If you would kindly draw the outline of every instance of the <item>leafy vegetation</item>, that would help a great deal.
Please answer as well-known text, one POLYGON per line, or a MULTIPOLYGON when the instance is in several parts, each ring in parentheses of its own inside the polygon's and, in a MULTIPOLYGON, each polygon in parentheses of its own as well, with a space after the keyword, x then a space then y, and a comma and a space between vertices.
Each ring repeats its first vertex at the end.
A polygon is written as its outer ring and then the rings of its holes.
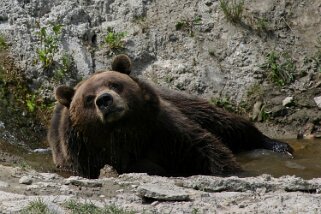
POLYGON ((2 35, 0 33, 0 51, 6 50, 8 47, 8 43, 7 45, 6 38, 2 35))
POLYGON ((267 71, 268 73, 268 77, 271 81, 277 85, 282 86, 287 85, 293 82, 294 80, 294 73, 296 69, 296 67, 293 60, 289 55, 289 54, 285 52, 281 53, 277 53, 273 51, 266 55, 266 61, 261 67, 267 71))
POLYGON ((177 22, 175 26, 176 30, 180 30, 188 32, 191 37, 193 37, 195 34, 195 26, 200 25, 201 25, 202 19, 200 16, 198 16, 191 19, 183 19, 177 22))
MULTIPOLYGON (((22 112, 26 117, 26 112, 28 112, 30 116, 36 118, 32 118, 40 121, 46 123, 49 121, 49 116, 48 112, 51 112, 53 107, 53 103, 47 100, 45 100, 40 96, 38 92, 34 92, 28 87, 29 83, 27 79, 21 70, 15 66, 13 59, 5 53, 1 53, 0 62, 0 105, 4 108, 9 112, 13 114, 17 114, 17 118, 21 118, 22 112)), ((31 117, 27 120, 31 121, 31 117)), ((17 124, 19 122, 14 122, 17 124)))
POLYGON ((66 53, 64 53, 60 59, 60 66, 56 71, 55 69, 54 75, 54 79, 58 82, 59 82, 64 78, 66 77, 68 73, 70 73, 73 69, 75 63, 73 58, 70 54, 66 53))
POLYGON ((220 7, 222 10, 227 20, 234 24, 239 23, 242 19, 242 15, 244 8, 244 0, 220 0, 220 7))
POLYGON ((244 103, 240 103, 240 105, 233 104, 228 98, 224 97, 220 97, 218 98, 211 98, 209 102, 214 105, 220 108, 222 108, 227 111, 235 113, 241 114, 245 113, 245 108, 244 103))
POLYGON ((126 37, 127 33, 125 32, 117 32, 112 29, 108 29, 107 35, 104 37, 104 41, 111 50, 116 51, 124 48, 125 42, 124 38, 126 37))
POLYGON ((96 206, 92 203, 81 203, 77 202, 74 200, 70 200, 65 203, 65 207, 71 211, 71 213, 76 214, 132 214, 136 213, 132 211, 127 211, 120 208, 118 208, 114 205, 111 205, 100 208, 96 206))
POLYGON ((40 41, 40 45, 41 47, 37 49, 38 61, 40 61, 44 69, 48 69, 51 68, 54 62, 54 58, 55 56, 58 52, 59 43, 62 29, 63 25, 59 24, 52 23, 48 26, 40 27, 40 24, 38 24, 39 31, 36 34, 38 38, 40 41))
POLYGON ((24 209, 19 212, 22 214, 49 214, 51 213, 47 206, 41 199, 36 199, 38 200, 32 201, 24 208, 24 209))
POLYGON ((34 94, 27 94, 26 104, 29 111, 30 112, 34 112, 36 108, 37 104, 36 103, 36 95, 34 94))

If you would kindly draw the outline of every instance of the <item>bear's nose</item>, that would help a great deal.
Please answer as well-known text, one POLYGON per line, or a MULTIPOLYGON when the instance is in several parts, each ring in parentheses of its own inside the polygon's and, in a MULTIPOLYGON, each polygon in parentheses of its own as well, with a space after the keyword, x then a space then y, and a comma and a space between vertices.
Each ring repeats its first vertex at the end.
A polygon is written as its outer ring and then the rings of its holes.
POLYGON ((104 110, 113 103, 113 99, 112 95, 108 94, 109 93, 105 93, 101 95, 96 99, 96 103, 97 107, 101 110, 104 110))

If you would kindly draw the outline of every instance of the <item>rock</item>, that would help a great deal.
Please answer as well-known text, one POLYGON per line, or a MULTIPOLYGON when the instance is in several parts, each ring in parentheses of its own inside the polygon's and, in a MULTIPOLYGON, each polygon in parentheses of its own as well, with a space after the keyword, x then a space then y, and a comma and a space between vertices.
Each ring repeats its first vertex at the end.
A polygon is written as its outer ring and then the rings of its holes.
POLYGON ((91 187, 102 187, 102 182, 100 180, 94 179, 88 179, 76 176, 72 176, 64 180, 66 185, 71 184, 76 186, 91 187))
POLYGON ((255 121, 262 121, 261 111, 262 109, 263 104, 262 101, 258 101, 254 104, 252 114, 252 120, 255 121))
POLYGON ((282 102, 282 106, 286 107, 292 105, 293 103, 293 97, 286 97, 282 102))
POLYGON ((102 179, 100 178, 105 178, 118 177, 119 175, 115 169, 111 166, 106 164, 100 171, 100 172, 99 178, 102 179))
POLYGON ((280 106, 276 106, 271 109, 271 116, 274 117, 283 117, 287 115, 288 113, 288 109, 283 107, 284 106, 278 105, 280 106))
POLYGON ((316 126, 312 123, 308 123, 302 128, 304 129, 300 129, 297 135, 297 139, 311 139, 312 135, 313 136, 312 134, 315 127, 316 126))
POLYGON ((314 97, 314 100, 316 104, 318 107, 319 108, 321 109, 321 96, 317 96, 319 97, 314 97))
POLYGON ((139 196, 144 198, 157 200, 166 201, 186 201, 190 200, 189 198, 189 194, 182 188, 180 188, 176 186, 168 184, 145 184, 138 187, 137 192, 139 196))
POLYGON ((39 149, 34 149, 33 152, 38 153, 50 153, 51 151, 51 149, 49 148, 44 149, 42 148, 37 148, 39 149))
POLYGON ((19 181, 20 184, 31 185, 33 181, 34 180, 30 177, 28 176, 24 176, 20 178, 19 181))

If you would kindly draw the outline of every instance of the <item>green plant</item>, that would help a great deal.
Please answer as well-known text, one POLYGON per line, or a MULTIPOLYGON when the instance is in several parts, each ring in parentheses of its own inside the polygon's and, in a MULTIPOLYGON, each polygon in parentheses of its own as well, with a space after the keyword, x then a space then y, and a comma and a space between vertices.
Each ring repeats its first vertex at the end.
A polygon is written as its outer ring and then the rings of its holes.
POLYGON ((267 70, 269 79, 274 83, 280 86, 283 86, 292 83, 294 80, 294 73, 296 69, 296 67, 293 60, 289 55, 288 53, 284 52, 280 54, 273 51, 266 55, 266 62, 261 66, 266 72, 267 70))
POLYGON ((136 212, 132 211, 127 211, 117 207, 114 205, 110 205, 108 206, 104 206, 106 207, 102 208, 102 213, 107 214, 133 214, 136 212))
POLYGON ((38 200, 32 201, 31 201, 24 209, 19 212, 22 214, 49 214, 51 213, 47 206, 41 199, 36 199, 38 200))
POLYGON ((267 32, 269 29, 269 23, 267 19, 265 18, 258 18, 256 21, 256 27, 259 32, 267 32))
POLYGON ((7 45, 6 39, 1 33, 0 35, 0 51, 6 50, 8 47, 8 43, 7 45))
POLYGON ((17 162, 15 166, 16 166, 22 169, 23 170, 29 170, 33 168, 25 161, 20 161, 18 162, 17 162))
POLYGON ((114 205, 109 205, 102 208, 100 208, 96 206, 92 203, 81 203, 77 202, 74 200, 70 200, 65 203, 65 207, 71 211, 71 213, 78 214, 122 214, 132 214, 136 213, 132 211, 127 211, 117 207, 114 205))
POLYGON ((74 61, 73 57, 69 54, 68 53, 64 53, 60 59, 60 67, 55 71, 54 75, 54 79, 59 82, 61 80, 65 77, 66 77, 67 73, 72 71, 74 65, 74 61))
POLYGON ((37 104, 36 103, 36 95, 34 94, 30 95, 32 94, 28 94, 26 100, 26 104, 29 111, 30 112, 34 112, 36 108, 37 104))
POLYGON ((127 33, 125 32, 115 32, 114 30, 110 29, 109 28, 106 37, 105 35, 104 41, 112 51, 113 50, 123 49, 125 44, 124 38, 126 37, 127 33))
POLYGON ((187 31, 192 38, 194 36, 195 26, 200 25, 201 25, 202 19, 200 16, 196 16, 198 17, 194 17, 194 19, 183 19, 177 22, 175 26, 176 31, 177 30, 187 31))
POLYGON ((197 208, 193 208, 192 213, 193 214, 198 214, 199 213, 199 209, 197 208))
POLYGON ((265 106, 266 105, 262 105, 262 106, 259 113, 258 118, 257 120, 261 122, 263 122, 267 121, 270 117, 270 112, 266 111, 265 106))
POLYGON ((234 0, 220 0, 220 7, 222 10, 227 20, 235 24, 240 22, 242 18, 242 14, 244 9, 244 0, 238 0, 240 1, 234 0))
POLYGON ((232 103, 229 98, 225 97, 220 97, 216 98, 211 98, 209 101, 209 103, 218 107, 221 108, 225 109, 227 111, 239 114, 244 114, 246 111, 245 107, 245 103, 243 102, 242 101, 239 105, 235 104, 232 103))
POLYGON ((54 61, 54 57, 58 52, 59 43, 62 29, 63 25, 60 24, 50 23, 50 29, 48 26, 43 27, 37 26, 39 27, 39 31, 35 33, 40 41, 40 45, 41 47, 37 49, 38 59, 42 64, 43 69, 48 69, 53 65, 54 61), (50 30, 49 32, 48 27, 50 30))
POLYGON ((164 78, 164 81, 168 84, 170 84, 174 79, 171 75, 167 74, 164 78))

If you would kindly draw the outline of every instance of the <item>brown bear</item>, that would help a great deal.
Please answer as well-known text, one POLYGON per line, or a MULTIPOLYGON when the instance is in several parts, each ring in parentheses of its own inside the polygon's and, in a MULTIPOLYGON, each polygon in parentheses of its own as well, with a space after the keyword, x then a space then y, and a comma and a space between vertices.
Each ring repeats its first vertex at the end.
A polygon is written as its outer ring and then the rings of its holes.
POLYGON ((79 83, 75 88, 61 86, 56 89, 55 94, 58 103, 55 109, 48 134, 48 140, 52 149, 53 158, 56 165, 65 168, 70 168, 83 177, 98 178, 100 169, 107 164, 113 166, 118 173, 139 172, 168 176, 186 176, 198 174, 215 175, 227 175, 242 171, 231 152, 259 148, 265 148, 283 152, 292 152, 291 148, 285 143, 273 140, 265 136, 250 123, 242 118, 223 111, 212 106, 205 100, 176 92, 168 91, 152 85, 138 78, 129 76, 131 69, 130 59, 124 55, 118 55, 113 62, 111 71, 100 72, 79 83))
POLYGON ((220 139, 222 143, 226 145, 234 154, 239 152, 257 149, 266 149, 281 153, 285 153, 292 156, 293 149, 286 143, 267 137, 256 128, 251 122, 240 116, 233 114, 215 106, 207 101, 190 95, 175 91, 171 91, 164 89, 159 89, 158 92, 161 97, 176 106, 180 111, 182 113, 190 119, 199 124, 201 127, 220 139))

